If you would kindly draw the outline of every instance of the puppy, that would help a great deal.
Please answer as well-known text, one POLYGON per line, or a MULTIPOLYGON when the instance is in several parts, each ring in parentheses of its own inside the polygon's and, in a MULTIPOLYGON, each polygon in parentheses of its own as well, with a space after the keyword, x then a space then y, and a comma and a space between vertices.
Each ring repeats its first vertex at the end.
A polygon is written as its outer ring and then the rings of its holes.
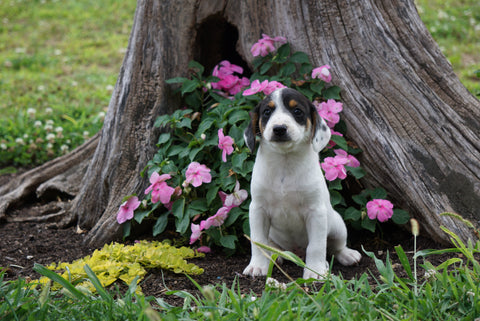
MULTIPOLYGON (((325 122, 318 114, 315 107, 307 98, 297 91, 289 88, 283 88, 275 91, 257 105, 252 115, 252 120, 244 134, 245 141, 249 149, 253 152, 257 136, 261 137, 252 175, 251 186, 252 199, 249 210, 249 221, 252 241, 270 245, 284 250, 295 251, 299 249, 306 250, 306 265, 315 272, 305 268, 303 278, 321 278, 328 272, 327 253, 327 241, 329 251, 343 265, 352 265, 360 262, 361 256, 358 251, 346 247, 347 231, 343 219, 331 206, 329 192, 319 162, 319 152, 328 144, 331 134, 325 122)), ((242 273, 255 276, 267 275, 269 261, 252 242, 252 254, 250 263, 242 273)))

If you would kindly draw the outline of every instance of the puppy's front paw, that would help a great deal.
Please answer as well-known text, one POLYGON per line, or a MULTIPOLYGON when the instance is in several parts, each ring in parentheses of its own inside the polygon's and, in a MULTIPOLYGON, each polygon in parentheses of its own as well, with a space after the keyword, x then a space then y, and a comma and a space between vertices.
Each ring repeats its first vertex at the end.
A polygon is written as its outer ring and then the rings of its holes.
POLYGON ((257 276, 264 276, 267 274, 268 270, 268 265, 266 266, 260 266, 256 264, 252 263, 251 263, 244 269, 243 273, 244 275, 257 276))
POLYGON ((361 259, 361 254, 357 251, 346 247, 334 255, 336 259, 337 259, 339 263, 345 266, 349 266, 351 265, 358 264, 359 263, 361 259))
POLYGON ((319 263, 318 265, 314 266, 308 266, 310 269, 305 268, 304 270, 303 277, 304 279, 308 279, 312 278, 320 280, 324 280, 328 275, 329 269, 329 264, 325 262, 326 263, 319 263))

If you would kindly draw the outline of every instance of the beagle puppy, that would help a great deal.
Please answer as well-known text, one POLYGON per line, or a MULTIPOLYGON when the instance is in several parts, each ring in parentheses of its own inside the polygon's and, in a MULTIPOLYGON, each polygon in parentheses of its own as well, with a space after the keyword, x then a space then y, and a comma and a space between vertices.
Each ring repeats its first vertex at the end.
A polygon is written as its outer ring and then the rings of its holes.
MULTIPOLYGON (((245 131, 244 138, 247 146, 253 153, 258 135, 260 140, 251 180, 251 193, 252 199, 249 210, 250 236, 253 241, 294 252, 303 250, 306 256, 306 266, 313 270, 305 269, 303 275, 304 279, 313 278, 320 279, 328 272, 327 249, 343 265, 353 265, 361 260, 360 252, 346 247, 347 231, 343 218, 331 207, 329 192, 319 162, 319 152, 328 144, 331 134, 325 122, 319 115, 313 104, 302 94, 290 88, 282 88, 273 92, 258 104, 251 115, 251 122, 245 131)), ((264 256, 253 242, 251 261, 242 273, 252 276, 266 275, 269 264, 269 258, 264 256)))

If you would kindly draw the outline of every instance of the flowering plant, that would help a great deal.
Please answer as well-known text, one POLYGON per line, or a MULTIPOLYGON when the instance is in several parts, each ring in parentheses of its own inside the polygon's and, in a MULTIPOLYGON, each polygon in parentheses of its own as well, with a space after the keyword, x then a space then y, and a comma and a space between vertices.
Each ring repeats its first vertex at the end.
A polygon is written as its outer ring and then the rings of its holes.
POLYGON ((198 251, 208 252, 214 244, 234 252, 239 241, 238 235, 249 234, 248 215, 249 197, 249 186, 254 160, 244 142, 243 133, 250 120, 249 112, 266 96, 278 88, 291 87, 302 93, 314 103, 320 116, 324 118, 332 133, 332 138, 327 148, 320 153, 321 165, 330 188, 332 206, 353 226, 374 231, 377 223, 392 218, 396 223, 405 224, 409 218, 405 211, 393 209, 383 189, 365 190, 358 195, 352 196, 345 192, 347 175, 355 182, 366 174, 355 156, 362 151, 345 140, 346 127, 339 114, 343 108, 340 98, 340 88, 330 84, 332 77, 330 65, 313 68, 305 52, 293 52, 285 38, 264 36, 252 48, 254 73, 248 78, 242 76, 244 68, 222 60, 208 77, 204 75, 205 71, 203 66, 193 61, 189 64, 190 76, 170 79, 167 83, 181 85, 177 88, 184 100, 185 108, 178 109, 170 115, 161 115, 154 126, 170 129, 160 135, 158 141, 158 151, 143 173, 148 175, 151 184, 145 191, 146 197, 140 204, 136 196, 126 197, 118 213, 118 222, 124 222, 124 235, 129 236, 131 224, 131 211, 135 210, 133 217, 138 224, 147 219, 154 219, 153 236, 157 235, 165 230, 170 221, 189 244, 199 245, 198 251))

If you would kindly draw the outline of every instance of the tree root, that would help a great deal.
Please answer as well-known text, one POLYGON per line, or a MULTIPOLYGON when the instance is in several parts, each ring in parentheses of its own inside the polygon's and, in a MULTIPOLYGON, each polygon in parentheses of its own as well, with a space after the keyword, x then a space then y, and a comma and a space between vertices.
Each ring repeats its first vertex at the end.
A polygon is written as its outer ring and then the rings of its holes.
MULTIPOLYGON (((38 167, 21 174, 8 182, 0 188, 0 220, 12 220, 7 217, 8 211, 16 207, 22 207, 22 202, 28 200, 40 198, 47 199, 55 199, 54 195, 64 194, 71 197, 75 196, 79 189, 80 183, 88 165, 89 161, 97 146, 100 136, 97 132, 95 136, 68 154, 52 160, 38 167)), ((16 218, 13 220, 30 221, 48 221, 66 214, 66 206, 62 204, 61 209, 57 214, 50 211, 43 211, 43 213, 50 212, 44 217, 16 218)), ((44 208, 48 209, 48 205, 44 208)))

